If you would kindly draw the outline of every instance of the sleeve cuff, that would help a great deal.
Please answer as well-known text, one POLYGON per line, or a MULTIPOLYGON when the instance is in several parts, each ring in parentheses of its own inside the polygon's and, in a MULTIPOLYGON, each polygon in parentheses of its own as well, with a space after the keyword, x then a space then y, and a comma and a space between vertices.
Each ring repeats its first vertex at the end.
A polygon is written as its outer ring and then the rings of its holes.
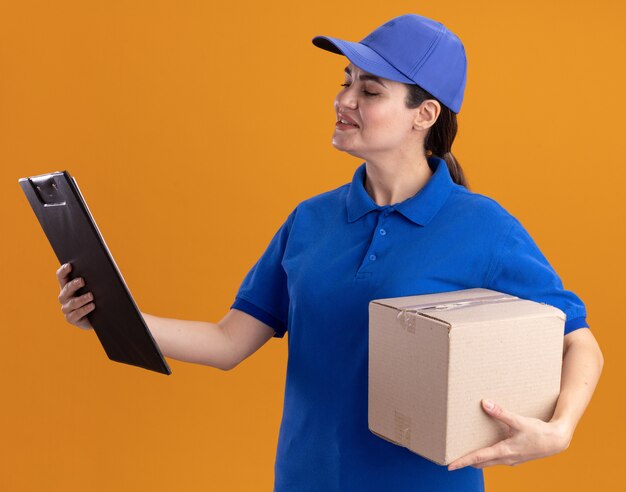
POLYGON ((585 328, 590 328, 586 320, 586 316, 584 316, 566 320, 564 329, 565 335, 577 329, 587 327, 585 328))
POLYGON ((275 331, 274 338, 283 338, 287 329, 284 322, 265 311, 254 304, 240 297, 236 297, 234 302, 231 307, 245 312, 271 327, 275 331))

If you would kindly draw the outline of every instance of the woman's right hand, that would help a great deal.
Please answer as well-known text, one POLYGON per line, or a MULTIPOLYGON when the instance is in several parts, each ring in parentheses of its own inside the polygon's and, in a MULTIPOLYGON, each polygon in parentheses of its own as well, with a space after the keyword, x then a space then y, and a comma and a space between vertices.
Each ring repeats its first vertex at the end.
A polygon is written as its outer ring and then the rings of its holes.
POLYGON ((75 292, 84 285, 84 280, 81 276, 72 280, 67 279, 72 267, 70 263, 66 263, 59 268, 56 273, 61 289, 58 299, 61 304, 61 309, 64 314, 67 321, 68 322, 82 329, 94 329, 85 315, 90 312, 95 308, 95 304, 92 302, 93 298, 93 294, 88 292, 80 296, 74 296, 75 292))

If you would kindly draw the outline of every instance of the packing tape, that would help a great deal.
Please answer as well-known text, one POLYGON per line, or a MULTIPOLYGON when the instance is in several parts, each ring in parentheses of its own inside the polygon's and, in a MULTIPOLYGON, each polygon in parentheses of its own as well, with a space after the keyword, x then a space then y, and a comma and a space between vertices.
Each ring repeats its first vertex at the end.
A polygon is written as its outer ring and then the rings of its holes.
POLYGON ((453 309, 457 307, 468 305, 489 304, 487 303, 497 302, 505 300, 518 300, 519 298, 515 296, 498 294, 496 295, 485 296, 477 299, 475 298, 469 298, 457 300, 449 303, 441 303, 437 304, 429 303, 407 306, 401 309, 407 310, 430 309, 434 309, 438 310, 445 309, 453 309))
POLYGON ((407 415, 401 413, 394 409, 394 432, 395 442, 406 447, 410 446, 411 442, 411 418, 407 415))
POLYGON ((476 300, 471 298, 458 300, 453 302, 436 304, 430 303, 421 304, 399 308, 397 319, 401 320, 405 328, 411 333, 415 333, 415 320, 417 316, 417 311, 434 310, 439 311, 457 309, 478 305, 520 300, 519 297, 507 295, 494 295, 482 297, 476 300))

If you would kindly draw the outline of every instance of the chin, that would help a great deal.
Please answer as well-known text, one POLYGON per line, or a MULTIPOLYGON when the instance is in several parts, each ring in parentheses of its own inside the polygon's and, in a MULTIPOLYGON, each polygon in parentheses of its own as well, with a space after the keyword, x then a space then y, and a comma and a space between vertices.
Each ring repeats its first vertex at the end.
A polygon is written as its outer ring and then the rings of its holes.
POLYGON ((338 150, 359 158, 363 158, 360 152, 356 149, 343 145, 339 143, 333 138, 332 143, 333 147, 338 150))

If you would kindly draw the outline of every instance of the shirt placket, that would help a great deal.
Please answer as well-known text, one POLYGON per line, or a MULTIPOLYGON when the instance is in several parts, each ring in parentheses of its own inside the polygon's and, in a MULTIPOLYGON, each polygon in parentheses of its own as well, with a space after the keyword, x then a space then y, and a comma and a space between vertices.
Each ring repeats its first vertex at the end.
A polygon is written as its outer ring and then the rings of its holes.
POLYGON ((382 208, 378 215, 375 227, 374 232, 370 237, 370 242, 355 277, 357 279, 369 278, 376 270, 381 261, 388 250, 389 216, 394 211, 393 207, 382 208))

